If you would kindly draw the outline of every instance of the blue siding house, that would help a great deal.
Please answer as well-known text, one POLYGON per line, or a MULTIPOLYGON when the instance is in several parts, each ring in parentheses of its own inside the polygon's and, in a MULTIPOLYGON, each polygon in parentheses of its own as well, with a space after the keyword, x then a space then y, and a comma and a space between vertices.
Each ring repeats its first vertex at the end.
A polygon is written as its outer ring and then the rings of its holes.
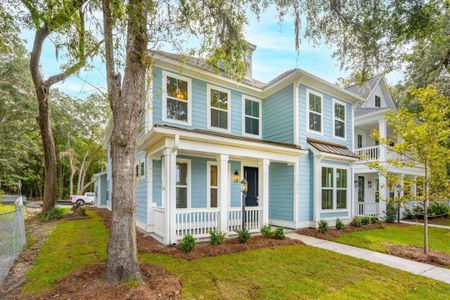
MULTIPOLYGON (((173 244, 189 233, 198 238, 207 237, 211 229, 231 233, 240 228, 243 220, 250 231, 257 232, 265 223, 289 228, 316 227, 318 221, 324 219, 332 224, 338 218, 347 222, 353 217, 353 175, 351 165, 358 159, 353 152, 353 119, 355 103, 362 100, 361 96, 332 84, 300 69, 289 70, 266 84, 251 78, 251 50, 249 54, 249 72, 245 79, 238 82, 222 74, 217 74, 202 60, 159 51, 152 53, 155 64, 148 96, 144 103, 143 126, 138 142, 138 151, 136 155, 136 224, 165 244, 173 244), (242 194, 240 182, 244 179, 248 182, 246 191, 242 194), (243 201, 246 207, 242 213, 243 201)), ((111 179, 111 165, 108 157, 108 187, 111 179)))

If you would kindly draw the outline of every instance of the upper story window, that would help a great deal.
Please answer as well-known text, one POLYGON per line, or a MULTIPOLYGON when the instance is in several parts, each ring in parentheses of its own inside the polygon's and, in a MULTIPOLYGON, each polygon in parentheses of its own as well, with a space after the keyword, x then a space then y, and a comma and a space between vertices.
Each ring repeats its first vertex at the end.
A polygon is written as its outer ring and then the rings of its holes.
POLYGON ((381 97, 377 95, 375 95, 375 107, 379 107, 377 108, 381 107, 381 97))
POLYGON ((261 125, 262 127, 261 118, 261 101, 251 97, 243 96, 243 112, 244 110, 243 119, 243 134, 248 135, 260 137, 261 135, 261 125))
POLYGON ((322 134, 322 127, 323 122, 322 118, 323 118, 322 114, 323 110, 323 97, 319 94, 311 91, 307 91, 308 111, 307 119, 308 123, 308 131, 317 133, 322 134))
POLYGON ((230 111, 231 105, 231 95, 230 91, 222 88, 208 85, 208 128, 218 129, 225 131, 230 131, 231 109, 230 111))
POLYGON ((191 125, 191 80, 173 73, 163 72, 163 87, 164 91, 163 96, 163 120, 178 123, 191 125))
POLYGON ((346 124, 345 117, 346 119, 346 108, 345 103, 342 102, 337 100, 333 99, 333 123, 334 137, 337 138, 345 139, 346 138, 345 134, 346 124))

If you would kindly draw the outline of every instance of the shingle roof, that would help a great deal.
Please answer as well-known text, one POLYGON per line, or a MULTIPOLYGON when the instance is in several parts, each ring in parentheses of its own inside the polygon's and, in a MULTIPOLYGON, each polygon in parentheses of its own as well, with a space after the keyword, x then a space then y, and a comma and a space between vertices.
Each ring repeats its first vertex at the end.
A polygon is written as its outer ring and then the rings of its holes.
MULTIPOLYGON (((209 64, 203 59, 190 56, 171 53, 163 51, 152 51, 152 52, 168 58, 173 59, 194 67, 210 72, 217 72, 217 68, 209 64)), ((244 78, 242 81, 244 83, 257 88, 262 88, 267 85, 266 83, 253 79, 244 78)), ((219 75, 229 78, 228 74, 219 71, 219 75)))
POLYGON ((370 78, 366 81, 360 84, 355 84, 345 88, 347 90, 355 94, 361 95, 362 97, 367 98, 376 85, 379 80, 383 75, 380 74, 370 78))
POLYGON ((358 156, 348 149, 346 146, 332 143, 320 140, 309 138, 307 138, 307 142, 312 146, 318 150, 322 152, 338 155, 350 157, 354 158, 358 158, 358 156))
POLYGON ((358 107, 354 109, 356 110, 355 111, 354 116, 357 117, 358 117, 372 113, 386 111, 390 110, 390 108, 384 108, 374 107, 366 108, 358 107))
POLYGON ((187 132, 191 132, 221 137, 233 139, 237 140, 254 142, 264 144, 268 144, 276 146, 284 147, 289 148, 301 150, 302 149, 300 146, 293 144, 277 142, 259 139, 255 138, 245 137, 229 134, 212 131, 208 130, 198 129, 188 129, 176 126, 159 124, 155 124, 154 127, 174 129, 187 132))

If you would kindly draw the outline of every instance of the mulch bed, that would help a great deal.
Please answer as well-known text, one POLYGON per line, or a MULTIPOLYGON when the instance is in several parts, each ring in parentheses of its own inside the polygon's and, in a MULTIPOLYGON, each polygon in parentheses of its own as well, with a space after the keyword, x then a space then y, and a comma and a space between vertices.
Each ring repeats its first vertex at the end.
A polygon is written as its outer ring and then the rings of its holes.
POLYGON ((72 273, 57 283, 55 287, 50 291, 44 294, 21 297, 21 299, 37 300, 54 298, 61 299, 89 299, 108 300, 131 299, 135 300, 140 299, 180 299, 181 283, 177 277, 171 275, 158 266, 143 264, 140 266, 141 274, 143 278, 142 282, 134 284, 128 283, 108 284, 102 281, 105 264, 99 264, 87 267, 72 273))
MULTIPOLYGON (((200 258, 235 253, 245 251, 250 249, 254 249, 266 247, 283 246, 299 244, 304 244, 300 241, 287 238, 280 240, 265 238, 261 236, 254 236, 245 244, 240 244, 237 238, 232 238, 228 239, 221 245, 212 245, 208 243, 198 243, 194 249, 189 253, 185 253, 176 247, 163 245, 155 239, 144 233, 138 229, 136 233, 137 241, 137 250, 142 253, 149 252, 158 253, 188 260, 192 260, 200 258)), ((109 229, 111 225, 111 212, 106 209, 102 209, 94 208, 93 210, 103 219, 105 226, 109 229)))
POLYGON ((448 267, 450 267, 450 254, 434 250, 429 249, 429 254, 427 255, 423 253, 423 248, 415 246, 411 246, 399 245, 387 243, 387 248, 389 253, 393 255, 421 262, 428 263, 448 267))
POLYGON ((337 237, 338 237, 343 234, 346 234, 351 232, 358 231, 377 229, 383 229, 383 225, 381 223, 379 224, 370 224, 359 227, 347 226, 340 230, 338 230, 335 228, 329 228, 327 232, 323 233, 322 233, 316 229, 312 228, 307 228, 301 229, 297 231, 299 234, 304 235, 310 236, 321 239, 332 240, 337 237))

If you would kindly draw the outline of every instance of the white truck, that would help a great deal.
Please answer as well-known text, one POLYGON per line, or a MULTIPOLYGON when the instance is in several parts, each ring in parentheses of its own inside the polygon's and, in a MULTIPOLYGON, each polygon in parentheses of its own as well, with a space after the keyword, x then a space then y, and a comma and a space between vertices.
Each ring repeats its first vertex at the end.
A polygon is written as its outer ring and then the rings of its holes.
POLYGON ((74 203, 82 205, 87 204, 93 204, 95 200, 95 193, 93 192, 87 192, 83 195, 70 195, 70 201, 74 203))

